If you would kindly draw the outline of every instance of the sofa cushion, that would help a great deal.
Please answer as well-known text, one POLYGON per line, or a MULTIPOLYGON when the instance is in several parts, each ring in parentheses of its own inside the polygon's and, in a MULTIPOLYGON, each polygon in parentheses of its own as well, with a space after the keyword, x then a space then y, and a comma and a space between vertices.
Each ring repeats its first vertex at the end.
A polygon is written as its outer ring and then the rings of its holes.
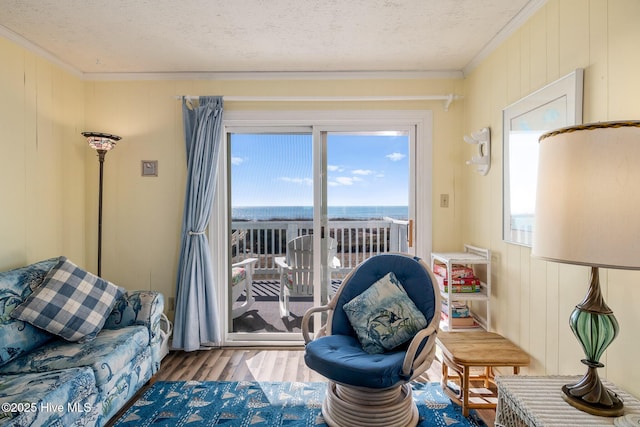
POLYGON ((23 302, 44 279, 48 271, 55 265, 57 258, 52 258, 23 267, 0 273, 0 366, 22 355, 52 339, 54 336, 21 320, 14 319, 11 315, 15 308, 23 302))
POLYGON ((344 305, 343 309, 346 313, 365 351, 372 354, 383 353, 396 347, 408 341, 419 331, 427 326, 426 318, 409 297, 404 288, 393 272, 390 272, 377 281, 362 293, 344 305))
POLYGON ((143 326, 134 326, 115 330, 102 330, 93 341, 78 343, 70 343, 60 338, 34 350, 29 354, 8 363, 0 368, 0 374, 13 374, 33 372, 40 372, 88 366, 93 369, 96 380, 96 384, 99 389, 110 381, 120 370, 141 353, 149 343, 149 334, 147 328, 143 326))
POLYGON ((0 425, 23 426, 61 426, 86 425, 79 420, 93 412, 96 405, 97 391, 95 387, 93 371, 89 368, 76 368, 67 370, 15 375, 0 375, 0 404, 14 404, 13 410, 0 412, 0 425))
POLYGON ((40 286, 20 305, 11 314, 14 318, 22 320, 56 335, 60 336, 69 341, 86 341, 94 339, 103 326, 117 299, 124 294, 124 290, 113 284, 79 268, 65 257, 60 257, 59 261, 49 272, 40 286))

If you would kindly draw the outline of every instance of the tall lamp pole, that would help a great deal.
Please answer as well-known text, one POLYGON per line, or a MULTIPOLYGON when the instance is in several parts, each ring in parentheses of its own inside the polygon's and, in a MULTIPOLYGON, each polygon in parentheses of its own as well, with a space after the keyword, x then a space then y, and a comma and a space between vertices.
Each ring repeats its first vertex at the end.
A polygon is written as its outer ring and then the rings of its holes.
POLYGON ((98 155, 99 163, 99 191, 98 214, 98 241, 97 264, 97 275, 101 278, 102 238, 102 211, 103 189, 103 170, 106 153, 114 148, 116 144, 121 138, 121 137, 115 135, 97 132, 82 132, 82 135, 86 137, 88 143, 91 148, 95 149, 98 155))

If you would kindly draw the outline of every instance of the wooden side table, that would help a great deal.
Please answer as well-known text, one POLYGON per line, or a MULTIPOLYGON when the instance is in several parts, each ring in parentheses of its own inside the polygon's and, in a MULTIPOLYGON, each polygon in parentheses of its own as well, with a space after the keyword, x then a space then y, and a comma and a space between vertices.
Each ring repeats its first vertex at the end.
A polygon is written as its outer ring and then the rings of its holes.
POLYGON ((436 340, 437 345, 441 348, 443 356, 442 367, 442 388, 454 402, 462 406, 463 415, 468 417, 469 409, 495 409, 497 404, 489 402, 482 403, 469 401, 470 380, 483 380, 485 387, 489 388, 489 383, 493 381, 493 367, 513 367, 513 373, 518 374, 520 367, 529 365, 530 361, 529 355, 507 339, 498 334, 484 331, 462 332, 449 332, 439 331, 436 340), (451 377, 448 372, 450 368, 458 374, 452 378, 457 378, 460 384, 460 391, 458 394, 447 385, 451 377), (484 367, 484 374, 472 376, 470 372, 472 367, 484 367))
MULTIPOLYGON (((495 379, 498 389, 498 404, 496 412, 496 426, 513 427, 574 427, 626 425, 619 422, 616 417, 604 417, 593 415, 579 410, 570 405, 563 399, 561 387, 566 384, 578 382, 582 376, 499 376, 495 379)), ((640 401, 609 382, 602 380, 603 384, 621 397, 624 402, 624 415, 640 414, 640 401)))

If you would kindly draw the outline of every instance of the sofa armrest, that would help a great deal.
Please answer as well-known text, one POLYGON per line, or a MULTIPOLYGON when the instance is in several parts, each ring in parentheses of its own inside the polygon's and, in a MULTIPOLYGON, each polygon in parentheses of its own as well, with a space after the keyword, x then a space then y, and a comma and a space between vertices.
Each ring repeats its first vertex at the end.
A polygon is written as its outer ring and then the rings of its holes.
POLYGON ((159 369, 161 358, 161 349, 162 341, 160 321, 164 308, 164 298, 161 293, 152 291, 133 291, 127 293, 118 299, 111 313, 104 326, 105 329, 118 329, 135 325, 146 326, 149 332, 149 344, 151 348, 151 353, 153 361, 153 374, 159 369))

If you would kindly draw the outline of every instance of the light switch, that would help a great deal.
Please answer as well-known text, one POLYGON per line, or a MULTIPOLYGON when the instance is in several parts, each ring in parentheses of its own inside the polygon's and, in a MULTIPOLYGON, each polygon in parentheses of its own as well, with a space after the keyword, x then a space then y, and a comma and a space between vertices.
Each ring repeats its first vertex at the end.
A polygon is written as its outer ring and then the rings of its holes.
POLYGON ((142 160, 142 177, 146 176, 157 177, 158 175, 158 161, 156 160, 142 160))

